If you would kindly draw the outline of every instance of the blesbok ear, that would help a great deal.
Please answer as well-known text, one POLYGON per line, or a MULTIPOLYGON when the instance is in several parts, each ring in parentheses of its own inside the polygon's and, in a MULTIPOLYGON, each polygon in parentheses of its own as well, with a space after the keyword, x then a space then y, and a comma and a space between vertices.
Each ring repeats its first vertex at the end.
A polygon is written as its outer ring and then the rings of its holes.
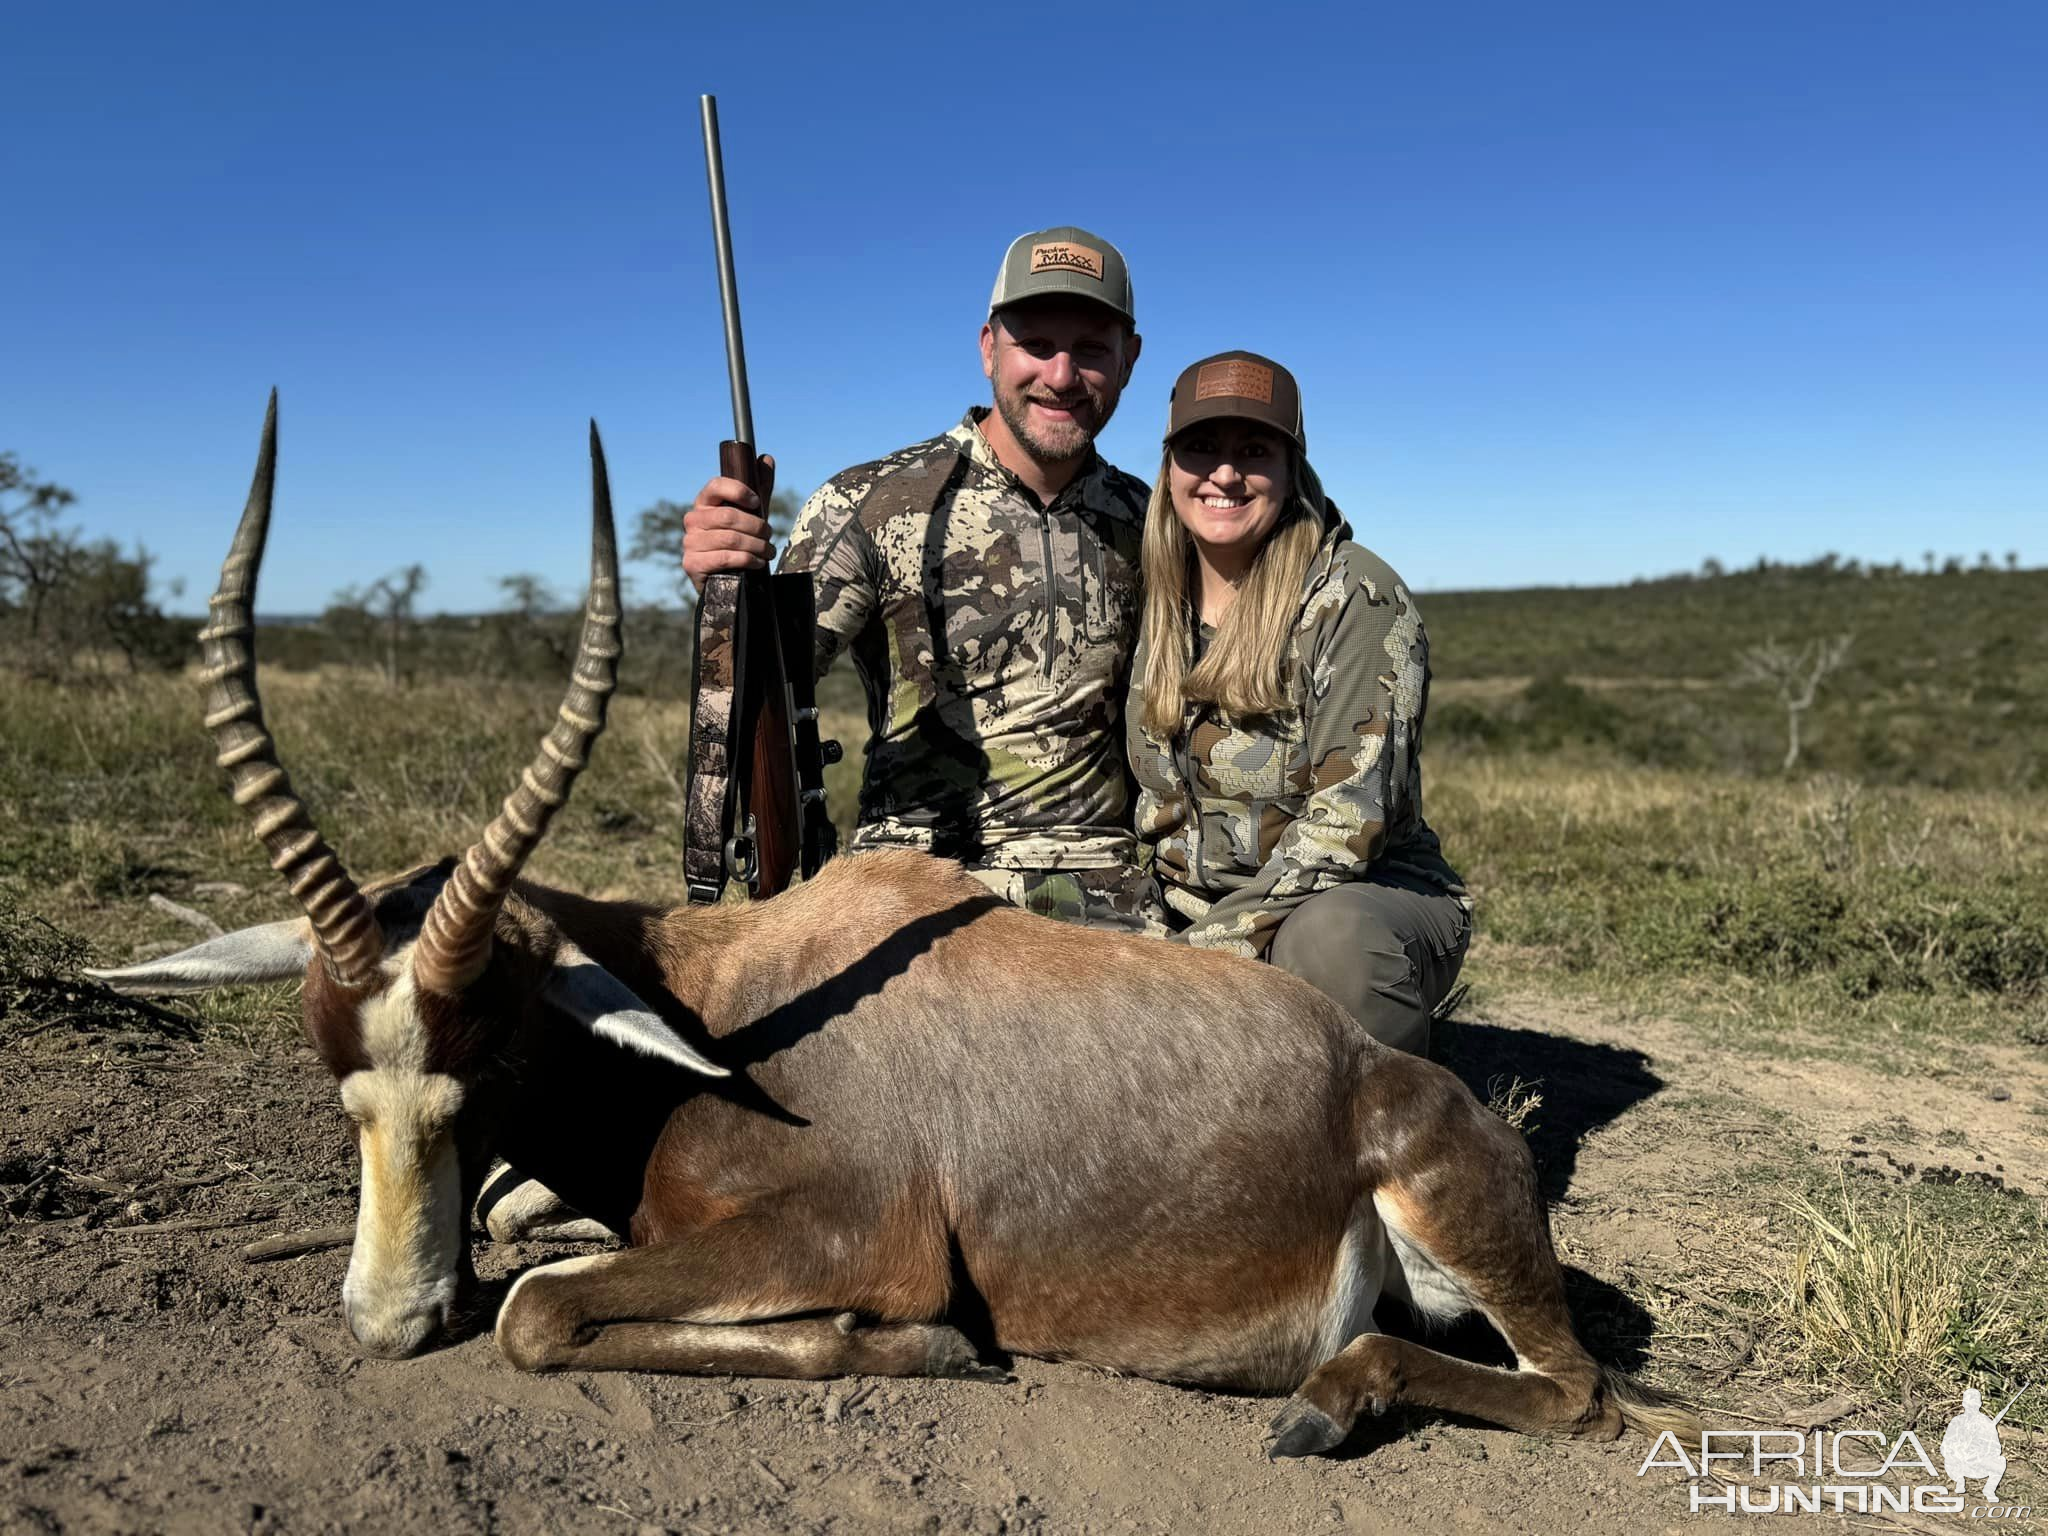
POLYGON ((555 966, 543 991, 544 997, 600 1036, 631 1049, 710 1076, 725 1077, 731 1073, 694 1050, 633 991, 574 944, 564 942, 557 952, 555 966))
POLYGON ((85 969, 81 973, 123 995, 164 996, 204 992, 227 986, 272 982, 303 977, 315 953, 310 923, 301 917, 248 928, 214 938, 176 953, 116 969, 85 969))

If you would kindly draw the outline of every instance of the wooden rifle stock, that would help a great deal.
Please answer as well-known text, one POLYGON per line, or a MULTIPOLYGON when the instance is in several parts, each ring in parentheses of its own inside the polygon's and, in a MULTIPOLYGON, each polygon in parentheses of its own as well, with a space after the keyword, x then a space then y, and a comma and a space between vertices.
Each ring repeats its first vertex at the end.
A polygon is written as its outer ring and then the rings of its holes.
MULTIPOLYGON (((701 585, 691 697, 690 758, 687 774, 684 850, 689 899, 696 904, 719 901, 729 875, 738 875, 755 898, 777 895, 798 871, 808 878, 836 848, 836 834, 825 807, 823 765, 838 758, 838 744, 820 742, 814 696, 814 593, 809 574, 749 571, 708 577, 701 585)), ((704 139, 736 434, 719 445, 720 473, 752 489, 765 517, 773 493, 773 473, 756 455, 725 196, 715 99, 702 97, 704 139)))
MULTIPOLYGON (((751 896, 769 896, 786 888, 799 862, 801 807, 798 795, 790 656, 785 653, 777 579, 764 570, 739 574, 737 669, 742 682, 735 695, 742 711, 733 736, 743 752, 733 777, 743 788, 735 826, 728 829, 728 868, 745 878, 751 896), (731 840, 750 837, 751 849, 731 840)), ((773 493, 773 473, 746 444, 727 439, 719 444, 720 473, 750 486, 766 510, 773 493)), ((798 660, 808 682, 810 635, 807 626, 798 660)))
MULTIPOLYGON (((778 894, 799 871, 808 878, 836 849, 836 835, 825 806, 822 772, 825 762, 838 760, 838 744, 820 742, 814 699, 813 657, 814 595, 809 574, 755 571, 706 577, 698 610, 685 833, 685 873, 692 902, 718 901, 728 876, 738 876, 755 899, 778 894)), ((772 494, 773 474, 744 443, 728 440, 720 444, 720 474, 748 485, 766 506, 772 494)))

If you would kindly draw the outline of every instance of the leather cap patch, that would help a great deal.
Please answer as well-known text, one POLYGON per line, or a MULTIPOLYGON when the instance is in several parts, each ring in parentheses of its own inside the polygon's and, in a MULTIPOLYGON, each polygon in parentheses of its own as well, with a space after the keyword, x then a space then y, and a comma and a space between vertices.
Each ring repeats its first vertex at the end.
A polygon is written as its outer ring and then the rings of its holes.
POLYGON ((1104 260, 1101 252, 1086 245, 1069 242, 1054 242, 1031 246, 1029 272, 1033 274, 1052 271, 1079 272, 1101 282, 1104 274, 1104 260))
POLYGON ((1247 399, 1270 405, 1274 397, 1274 373, 1271 368, 1242 359, 1230 359, 1207 364, 1199 370, 1195 383, 1195 399, 1202 400, 1223 396, 1247 399))

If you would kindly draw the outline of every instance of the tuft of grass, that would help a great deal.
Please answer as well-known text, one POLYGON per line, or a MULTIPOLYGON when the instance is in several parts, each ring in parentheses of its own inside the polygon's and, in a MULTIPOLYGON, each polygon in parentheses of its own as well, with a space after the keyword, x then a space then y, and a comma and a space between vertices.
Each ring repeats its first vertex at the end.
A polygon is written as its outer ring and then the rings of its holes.
POLYGON ((1541 1079, 1525 1082, 1518 1074, 1493 1076, 1487 1083, 1487 1108, 1501 1118, 1511 1127, 1527 1135, 1534 1129, 1531 1117, 1542 1106, 1541 1079))
POLYGON ((22 909, 0 890, 0 1019, 9 1016, 74 977, 89 951, 85 942, 40 916, 22 909))
MULTIPOLYGON (((1775 1301, 1793 1340, 1793 1358, 1813 1380, 1867 1392, 1879 1402, 1950 1397, 1964 1385, 1978 1386, 1990 1400, 2011 1397, 2028 1379, 2039 1381, 2048 1370, 2048 1297, 2040 1262, 2040 1217, 2031 1201, 2012 1202, 2024 1212, 1999 1221, 1963 1207, 1943 1219, 1928 1208, 1928 1196, 1906 1191, 1891 1209, 1860 1201, 1843 1173, 1837 1190, 1825 1202, 1803 1194, 1783 1204, 1802 1232, 1789 1266, 1777 1276, 1775 1301)), ((2031 1401, 2015 1407, 2013 1422, 2040 1427, 2048 1414, 2031 1401)))

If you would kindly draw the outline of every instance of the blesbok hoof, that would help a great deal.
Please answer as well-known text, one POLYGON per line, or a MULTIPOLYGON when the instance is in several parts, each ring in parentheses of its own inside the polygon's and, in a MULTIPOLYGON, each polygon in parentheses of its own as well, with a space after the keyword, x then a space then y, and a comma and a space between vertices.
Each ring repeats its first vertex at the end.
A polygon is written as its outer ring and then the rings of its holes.
POLYGON ((557 1243, 615 1241, 616 1235, 601 1223, 581 1215, 548 1188, 501 1161, 495 1164, 474 1205, 473 1218, 498 1244, 526 1241, 557 1243))
POLYGON ((1327 1453, 1343 1441, 1348 1431, 1328 1415, 1305 1399, 1297 1397, 1290 1400, 1270 1423, 1268 1434, 1267 1456, 1269 1460, 1302 1457, 1327 1453))
POLYGON ((951 1379, 1006 1382, 1012 1379, 1007 1370, 983 1362, 974 1347, 963 1334, 949 1327, 938 1327, 933 1330, 933 1338, 927 1349, 927 1372, 930 1376, 951 1379))

